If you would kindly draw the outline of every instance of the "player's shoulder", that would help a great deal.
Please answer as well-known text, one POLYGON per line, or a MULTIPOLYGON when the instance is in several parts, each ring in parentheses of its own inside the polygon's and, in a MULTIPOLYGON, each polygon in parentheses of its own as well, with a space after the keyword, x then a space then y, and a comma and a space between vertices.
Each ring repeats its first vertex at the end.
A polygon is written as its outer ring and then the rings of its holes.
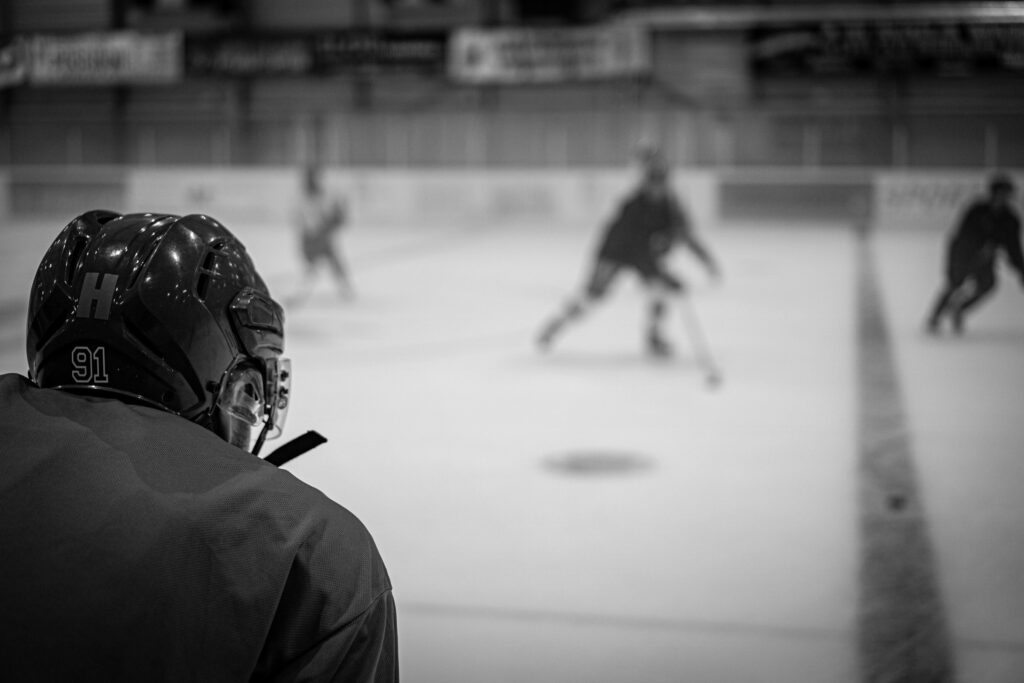
POLYGON ((979 220, 991 214, 992 208, 989 202, 983 197, 975 197, 970 200, 963 211, 963 221, 966 223, 973 221, 979 220))
POLYGON ((367 528, 357 516, 318 487, 304 480, 287 469, 281 468, 264 459, 241 450, 227 443, 207 430, 202 430, 202 437, 212 459, 211 466, 224 471, 225 494, 233 495, 241 502, 250 501, 256 516, 274 518, 278 526, 294 530, 300 534, 335 535, 357 545, 364 544, 371 538, 367 528))
POLYGON ((650 204, 650 199, 646 192, 641 188, 636 188, 625 196, 620 202, 620 213, 624 215, 631 215, 638 211, 644 211, 650 204))
POLYGON ((0 425, 20 439, 32 438, 28 431, 49 434, 58 442, 58 433, 75 432, 77 454, 92 459, 98 468, 132 472, 141 487, 139 494, 163 500, 172 492, 174 504, 165 507, 168 516, 202 517, 230 524, 271 523, 281 530, 292 529, 301 533, 301 528, 318 525, 335 529, 356 538, 365 535, 365 528, 353 514, 325 494, 287 471, 230 444, 206 428, 170 412, 113 399, 79 395, 56 389, 40 388, 19 373, 0 374, 0 425))
POLYGON ((0 394, 8 395, 9 394, 22 391, 30 385, 29 379, 17 373, 0 373, 0 394))
POLYGON ((27 377, 17 373, 0 374, 0 417, 3 423, 17 430, 30 429, 40 429, 50 433, 69 428, 72 423, 80 423, 88 419, 87 416, 95 412, 95 405, 100 399, 89 399, 56 389, 41 388, 27 377))
MULTIPOLYGON (((380 561, 372 535, 358 516, 319 488, 290 472, 228 443, 208 430, 186 421, 179 452, 190 450, 198 454, 189 464, 179 462, 177 467, 164 469, 168 477, 202 483, 190 485, 198 495, 191 496, 181 513, 193 518, 199 517, 209 520, 211 537, 219 534, 218 529, 257 538, 287 554, 300 552, 340 572, 355 572, 361 563, 380 561)), ((160 469, 161 465, 148 459, 146 467, 160 469)))
POLYGON ((15 411, 14 406, 19 403, 23 403, 21 396, 33 386, 26 377, 13 373, 0 374, 0 429, 6 430, 6 425, 17 425, 21 420, 21 411, 15 411))
POLYGON ((383 592, 392 588, 389 576, 374 536, 359 516, 347 507, 334 500, 318 488, 301 480, 290 472, 259 460, 260 497, 263 502, 256 516, 268 515, 272 518, 256 525, 261 533, 269 531, 286 547, 294 549, 295 570, 304 572, 313 583, 328 585, 344 580, 348 585, 335 587, 352 593, 351 600, 339 607, 353 612, 350 617, 367 606, 383 592), (361 577, 358 581, 349 583, 344 577, 361 577))
POLYGON ((333 528, 360 536, 369 535, 366 527, 355 514, 329 496, 319 488, 305 481, 289 471, 278 467, 256 456, 242 454, 248 457, 247 467, 252 473, 254 484, 259 490, 264 491, 275 507, 290 516, 301 518, 314 518, 333 528))

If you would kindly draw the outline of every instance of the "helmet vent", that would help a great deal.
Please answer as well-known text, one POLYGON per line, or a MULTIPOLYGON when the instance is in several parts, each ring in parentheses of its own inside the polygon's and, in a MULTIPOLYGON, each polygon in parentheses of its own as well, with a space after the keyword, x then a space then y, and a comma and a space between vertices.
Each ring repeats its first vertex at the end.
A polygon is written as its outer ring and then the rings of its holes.
POLYGON ((64 280, 66 284, 71 285, 82 259, 86 246, 86 239, 81 235, 76 234, 72 239, 69 255, 65 262, 64 280))
MULTIPOLYGON (((132 267, 127 285, 128 290, 133 288, 160 245, 167 232, 167 226, 157 224, 153 227, 163 227, 163 232, 152 237, 141 252, 137 252, 133 259, 132 267)), ((144 233, 141 233, 136 239, 144 238, 144 233)))
POLYGON ((196 287, 196 292, 197 296, 201 301, 205 301, 209 288, 211 277, 216 273, 215 269, 217 253, 215 251, 211 251, 206 254, 199 272, 196 287))
POLYGON ((219 239, 209 245, 209 251, 205 254, 203 262, 199 269, 199 273, 196 284, 196 294, 200 301, 205 301, 210 285, 211 279, 218 276, 217 265, 217 260, 220 256, 220 252, 227 244, 227 240, 219 239))
POLYGON ((135 259, 129 278, 127 286, 129 289, 135 286, 145 267, 159 244, 159 240, 154 240, 147 246, 146 250, 135 259))

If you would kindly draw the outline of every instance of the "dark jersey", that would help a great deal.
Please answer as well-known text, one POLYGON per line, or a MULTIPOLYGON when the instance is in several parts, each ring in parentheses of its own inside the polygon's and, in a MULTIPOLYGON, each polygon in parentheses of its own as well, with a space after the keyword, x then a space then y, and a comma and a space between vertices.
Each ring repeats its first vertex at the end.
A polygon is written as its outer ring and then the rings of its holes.
POLYGON ((598 258, 606 260, 641 267, 645 266, 660 258, 687 227, 684 215, 674 196, 669 191, 655 195, 641 189, 630 196, 623 202, 617 215, 608 226, 598 251, 598 258))
POLYGON ((294 476, 230 445, 208 431, 177 416, 154 409, 38 388, 22 376, 0 375, 0 620, 3 678, 11 680, 54 681, 392 681, 397 679, 395 610, 388 574, 371 536, 355 516, 294 476))
POLYGON ((996 254, 1000 249, 1004 251, 1011 264, 1024 275, 1024 260, 1020 239, 1020 219, 1012 208, 997 209, 985 200, 978 200, 970 205, 962 217, 950 242, 949 249, 949 267, 951 276, 976 268, 992 268, 996 254))
POLYGON ((303 257, 310 265, 322 259, 337 263, 337 257, 334 250, 333 235, 343 227, 346 221, 345 208, 341 200, 324 193, 306 194, 300 198, 293 209, 293 218, 300 235, 300 242, 303 257))

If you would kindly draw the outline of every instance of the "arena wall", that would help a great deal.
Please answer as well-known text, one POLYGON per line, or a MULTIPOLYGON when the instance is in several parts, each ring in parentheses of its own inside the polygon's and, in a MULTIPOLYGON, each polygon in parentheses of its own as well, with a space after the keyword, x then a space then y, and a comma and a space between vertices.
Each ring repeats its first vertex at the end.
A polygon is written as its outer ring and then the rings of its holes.
MULTIPOLYGON (((576 171, 545 169, 349 169, 326 168, 325 184, 348 199, 352 222, 373 225, 401 224, 406 225, 480 224, 528 222, 558 225, 591 224, 606 219, 624 193, 635 183, 635 172, 628 169, 591 169, 576 171)), ((300 172, 294 167, 139 167, 130 169, 63 167, 14 169, 1 181, 11 198, 2 206, 9 215, 70 214, 90 208, 178 213, 206 213, 227 222, 289 223, 289 209, 299 189, 300 172)), ((708 226, 716 221, 715 178, 711 171, 680 169, 672 178, 695 221, 708 226)))
POLYGON ((10 175, 9 171, 5 169, 0 169, 0 216, 10 216, 12 213, 10 205, 9 193, 10 175))
MULTIPOLYGON (((929 230, 944 232, 949 231, 972 198, 984 194, 987 190, 988 173, 980 172, 973 173, 957 170, 922 173, 905 173, 890 171, 878 172, 875 181, 875 221, 880 225, 895 228, 929 230)), ((1021 191, 1017 193, 1018 209, 1023 215, 1021 191)), ((1019 171, 1012 174, 1019 183, 1024 176, 1019 171)))
MULTIPOLYGON (((720 224, 790 221, 803 223, 870 222, 883 229, 922 229, 947 231, 969 198, 984 191, 989 172, 983 169, 922 171, 794 169, 681 169, 674 171, 673 182, 699 229, 713 229, 720 224)), ((621 168, 553 169, 416 169, 327 167, 325 184, 348 199, 352 223, 368 225, 532 224, 593 226, 607 220, 617 203, 636 181, 636 169, 621 168)), ((290 166, 253 167, 181 166, 126 167, 30 166, 0 170, 0 214, 8 216, 52 216, 65 219, 90 208, 178 213, 208 213, 228 223, 277 223, 288 227, 290 207, 299 188, 300 171, 290 166)))

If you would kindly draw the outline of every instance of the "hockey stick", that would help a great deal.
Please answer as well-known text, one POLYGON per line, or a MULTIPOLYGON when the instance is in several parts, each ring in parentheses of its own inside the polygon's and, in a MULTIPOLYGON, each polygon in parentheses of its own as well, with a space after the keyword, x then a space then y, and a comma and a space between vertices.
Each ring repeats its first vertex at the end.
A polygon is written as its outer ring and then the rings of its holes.
POLYGON ((284 444, 264 458, 268 462, 279 467, 302 454, 327 441, 327 439, 313 429, 284 444))
POLYGON ((703 372, 706 384, 710 387, 716 387, 722 382, 722 373, 711 352, 710 346, 689 295, 684 293, 681 299, 684 323, 691 341, 698 364, 703 372))

